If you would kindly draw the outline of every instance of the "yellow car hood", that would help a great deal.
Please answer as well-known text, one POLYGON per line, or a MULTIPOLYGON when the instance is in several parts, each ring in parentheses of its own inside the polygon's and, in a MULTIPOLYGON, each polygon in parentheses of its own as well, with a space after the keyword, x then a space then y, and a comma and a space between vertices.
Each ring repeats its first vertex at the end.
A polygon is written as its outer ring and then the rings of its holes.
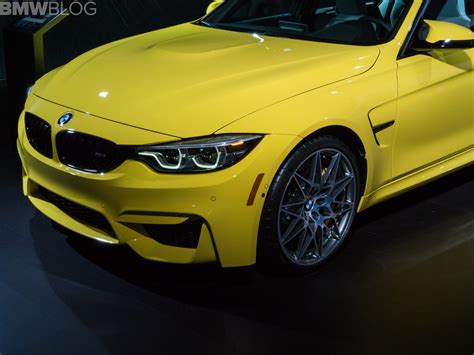
POLYGON ((79 57, 63 67, 47 75, 35 85, 34 94, 42 98, 76 110, 121 123, 179 137, 187 137, 207 135, 236 120, 277 102, 310 90, 363 73, 372 67, 379 54, 378 48, 330 44, 265 36, 214 29, 191 24, 186 24, 134 37, 100 47, 79 57))

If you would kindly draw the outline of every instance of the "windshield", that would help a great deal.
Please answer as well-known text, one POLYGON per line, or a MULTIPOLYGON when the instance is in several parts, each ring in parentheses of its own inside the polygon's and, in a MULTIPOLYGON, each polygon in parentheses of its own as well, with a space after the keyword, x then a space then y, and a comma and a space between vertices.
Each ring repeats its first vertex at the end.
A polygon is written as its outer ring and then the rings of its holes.
POLYGON ((223 4, 197 24, 229 30, 256 33, 267 35, 327 42, 361 45, 371 45, 383 43, 391 39, 397 30, 400 22, 408 10, 412 0, 261 0, 226 0, 223 4))

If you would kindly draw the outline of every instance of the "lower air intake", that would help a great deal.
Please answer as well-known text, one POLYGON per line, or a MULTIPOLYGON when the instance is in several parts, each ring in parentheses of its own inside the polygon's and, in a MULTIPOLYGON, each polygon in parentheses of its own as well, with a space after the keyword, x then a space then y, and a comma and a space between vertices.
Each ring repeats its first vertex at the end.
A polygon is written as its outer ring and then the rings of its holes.
POLYGON ((188 219, 186 222, 176 225, 154 225, 148 224, 144 226, 149 236, 161 244, 175 247, 197 249, 204 219, 198 217, 188 219))
POLYGON ((113 230, 110 224, 104 216, 98 212, 75 203, 60 196, 42 187, 39 187, 39 193, 48 201, 72 218, 84 224, 102 231, 111 236, 115 236, 113 230))

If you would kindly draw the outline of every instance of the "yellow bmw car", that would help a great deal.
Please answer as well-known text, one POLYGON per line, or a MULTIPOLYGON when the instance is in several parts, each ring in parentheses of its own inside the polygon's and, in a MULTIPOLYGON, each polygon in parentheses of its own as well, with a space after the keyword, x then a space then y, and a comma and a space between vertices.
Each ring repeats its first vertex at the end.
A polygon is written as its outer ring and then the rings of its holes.
POLYGON ((113 244, 126 244, 145 259, 179 264, 217 262, 224 268, 258 264, 279 270, 292 271, 312 269, 327 261, 346 242, 357 213, 397 194, 473 162, 474 113, 473 34, 474 3, 470 0, 230 0, 212 2, 207 15, 198 21, 132 37, 97 48, 44 76, 32 87, 19 122, 18 150, 23 164, 23 190, 33 205, 52 220, 86 237, 113 244))

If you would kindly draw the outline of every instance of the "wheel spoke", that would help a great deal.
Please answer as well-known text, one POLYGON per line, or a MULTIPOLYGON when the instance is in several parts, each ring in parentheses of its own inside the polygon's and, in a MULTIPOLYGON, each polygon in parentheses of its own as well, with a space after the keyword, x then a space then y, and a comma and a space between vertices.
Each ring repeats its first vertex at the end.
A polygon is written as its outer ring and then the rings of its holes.
POLYGON ((312 235, 308 235, 308 229, 307 229, 300 238, 298 242, 298 245, 296 251, 295 256, 297 260, 301 260, 304 256, 305 255, 312 240, 313 240, 312 235))
POLYGON ((331 229, 331 237, 336 240, 338 241, 341 240, 342 237, 339 229, 337 221, 334 218, 333 221, 333 225, 331 229))
POLYGON ((330 193, 333 198, 334 198, 338 197, 343 190, 353 181, 354 177, 351 175, 346 175, 346 176, 333 184, 332 190, 330 193))
POLYGON ((295 220, 291 223, 296 222, 293 226, 292 228, 290 224, 290 226, 285 233, 282 238, 282 243, 285 245, 289 243, 291 241, 302 231, 306 228, 304 224, 299 228, 295 231, 295 227, 296 227, 298 221, 296 220, 295 220))
POLYGON ((333 231, 333 236, 337 241, 341 240, 341 235, 338 227, 336 226, 333 231))
POLYGON ((336 153, 331 159, 330 163, 326 171, 323 182, 326 183, 333 183, 336 181, 338 170, 339 172, 340 158, 340 154, 336 153))
POLYGON ((281 241, 286 241, 288 237, 288 236, 295 228, 299 221, 299 219, 295 219, 291 221, 289 226, 288 227, 285 231, 281 238, 283 240, 281 241))
POLYGON ((305 199, 307 198, 308 192, 305 192, 304 187, 304 185, 302 186, 299 180, 297 179, 299 179, 304 183, 308 185, 309 185, 309 191, 312 186, 312 185, 307 179, 300 175, 301 174, 296 173, 293 177, 294 181, 296 182, 297 186, 303 197, 305 199))
POLYGON ((312 181, 314 185, 320 186, 322 183, 322 178, 323 172, 322 167, 321 156, 320 152, 318 152, 314 155, 311 167, 310 181, 312 181))
POLYGON ((288 208, 298 206, 305 204, 305 201, 299 201, 301 202, 296 202, 287 204, 280 206, 283 208, 281 209, 288 208))
POLYGON ((294 177, 299 179, 301 180, 305 183, 311 187, 313 186, 313 183, 308 179, 299 173, 295 173, 294 177))
POLYGON ((284 209, 281 209, 280 212, 287 214, 296 218, 295 220, 297 221, 300 220, 304 220, 303 216, 301 214, 301 210, 299 214, 297 213, 292 212, 284 209))
POLYGON ((323 237, 324 233, 323 228, 322 226, 318 226, 315 232, 314 238, 316 246, 316 249, 320 259, 321 258, 322 258, 324 254, 324 248, 323 241, 324 243, 323 237))
POLYGON ((346 201, 333 200, 333 204, 334 203, 338 205, 342 205, 344 207, 351 207, 355 204, 352 203, 354 202, 346 201))
POLYGON ((335 215, 338 217, 343 215, 353 210, 353 208, 354 204, 352 202, 336 201, 336 200, 332 202, 338 205, 337 211, 336 209, 335 211, 335 215))

